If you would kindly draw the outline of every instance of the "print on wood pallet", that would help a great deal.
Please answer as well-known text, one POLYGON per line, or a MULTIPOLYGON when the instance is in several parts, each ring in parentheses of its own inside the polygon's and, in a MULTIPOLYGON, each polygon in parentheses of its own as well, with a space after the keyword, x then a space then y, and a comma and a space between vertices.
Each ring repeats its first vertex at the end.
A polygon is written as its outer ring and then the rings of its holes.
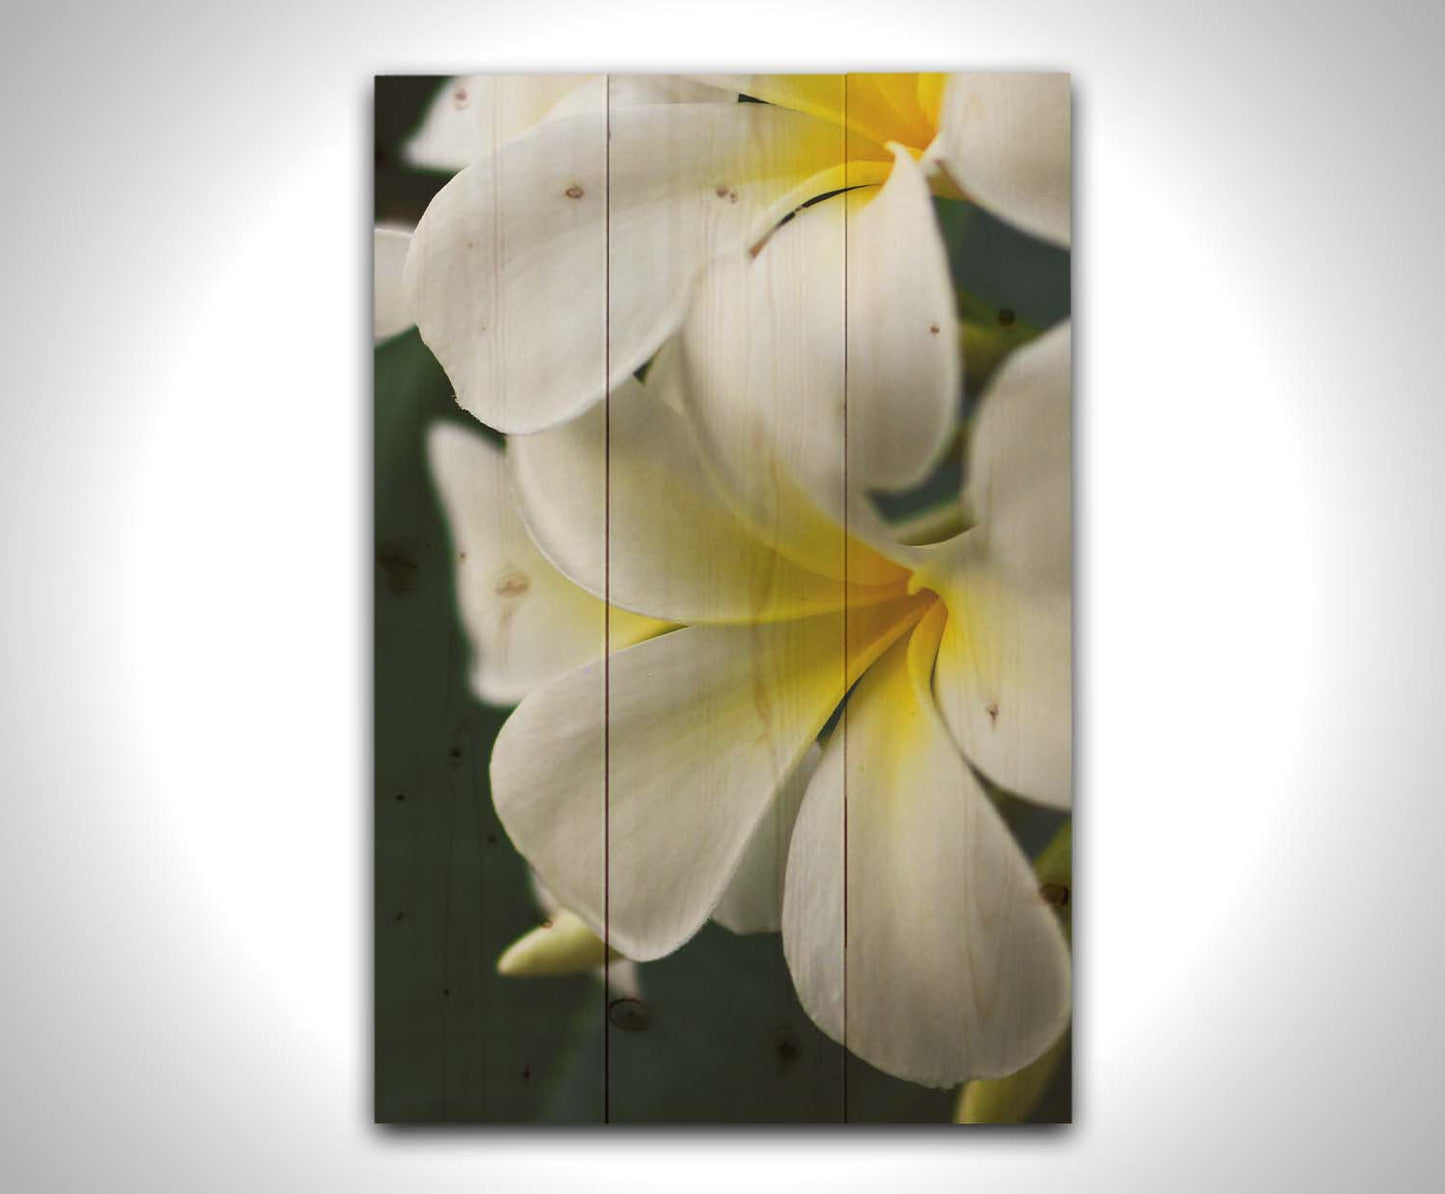
POLYGON ((1070 85, 1060 73, 715 75, 507 75, 377 79, 375 102, 375 1118, 381 1122, 1059 1122, 1071 1119, 1071 602, 1070 85))

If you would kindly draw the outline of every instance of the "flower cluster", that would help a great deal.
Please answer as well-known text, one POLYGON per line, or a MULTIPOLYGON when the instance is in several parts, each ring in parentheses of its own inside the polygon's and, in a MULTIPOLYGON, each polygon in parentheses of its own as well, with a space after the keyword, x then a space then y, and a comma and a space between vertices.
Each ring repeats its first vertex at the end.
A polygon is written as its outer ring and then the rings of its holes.
POLYGON ((1069 99, 1061 75, 958 75, 468 78, 447 86, 412 147, 418 161, 458 170, 413 231, 378 232, 379 335, 413 319, 470 413, 507 437, 506 451, 452 423, 433 429, 429 456, 454 539, 458 591, 479 697, 515 707, 490 759, 493 800, 509 836, 563 910, 580 958, 602 961, 592 931, 623 957, 644 963, 679 948, 711 917, 737 932, 778 931, 800 1000, 820 1028, 881 1070, 934 1087, 1019 1071, 1057 1042, 1070 1017, 1070 958, 1063 931, 983 783, 1060 810, 1071 803, 1070 329, 1061 323, 1007 356, 962 427, 962 339, 934 196, 965 198, 1036 238, 1069 243, 1069 99), (921 484, 967 440, 954 535, 922 544, 880 514, 872 495, 921 484))

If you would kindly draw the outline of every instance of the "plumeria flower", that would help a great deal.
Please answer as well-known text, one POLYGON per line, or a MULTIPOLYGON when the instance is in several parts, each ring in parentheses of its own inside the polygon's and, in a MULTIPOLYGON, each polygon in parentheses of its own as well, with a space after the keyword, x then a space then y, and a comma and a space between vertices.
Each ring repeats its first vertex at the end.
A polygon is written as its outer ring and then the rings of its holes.
MULTIPOLYGON (((908 385, 920 415, 914 428, 936 455, 950 439, 960 374, 946 257, 930 204, 930 194, 966 195, 1035 234, 1067 244, 1069 233, 1069 103, 1064 75, 901 75, 733 76, 677 81, 610 76, 566 88, 521 136, 503 119, 449 140, 449 163, 465 157, 453 142, 475 144, 474 157, 433 200, 415 232, 404 272, 409 304, 424 339, 448 373, 463 407, 498 431, 522 433, 553 427, 581 414, 636 372, 685 321, 702 270, 713 260, 775 255, 773 234, 786 219, 810 230, 790 243, 810 255, 809 277, 849 278, 851 398, 857 410, 883 411, 882 381, 908 385), (919 338, 893 334, 905 322, 919 338), (848 199, 818 202, 845 189, 848 199), (765 102, 737 103, 739 93, 765 102)), ((874 483, 900 489, 920 479, 880 458, 874 483)), ((910 463, 926 472, 933 456, 908 449, 910 463)), ((541 102, 517 103, 534 118, 541 102)))
MULTIPOLYGON (((508 835, 564 906, 626 957, 643 961, 670 953, 745 892, 759 924, 780 922, 788 964, 804 1008, 826 1033, 881 1070, 934 1087, 1018 1071, 1056 1041, 1069 1019, 1070 959, 1060 926, 978 777, 1057 809, 1070 805, 1069 327, 1061 325, 1014 354, 997 372, 971 434, 965 501, 975 523, 956 538, 925 548, 900 547, 854 493, 847 466, 856 436, 769 409, 789 392, 778 383, 754 400, 740 394, 751 372, 712 368, 733 307, 719 298, 769 277, 735 261, 718 266, 679 341, 657 356, 643 385, 624 381, 606 404, 557 429, 508 439, 505 493, 473 491, 476 458, 457 455, 458 432, 440 432, 432 456, 457 541, 463 606, 482 666, 524 673, 534 651, 561 673, 531 688, 499 733, 490 765, 494 800, 508 835), (562 673, 554 615, 530 616, 528 602, 550 602, 558 572, 595 602, 569 649, 595 658, 562 673), (522 517, 530 546, 491 523, 522 517), (831 467, 816 442, 846 447, 831 467), (752 861, 759 842, 771 846, 764 866, 752 861)), ((772 371, 798 380, 775 325, 832 308, 804 294, 738 325, 732 347, 770 346, 772 371)), ((912 470, 929 449, 898 401, 898 433, 858 457, 912 470)), ((807 235, 795 220, 773 237, 791 253, 807 235)))
MULTIPOLYGON (((440 423, 429 432, 428 457, 451 533, 460 614, 471 645, 470 687, 482 701, 508 706, 600 657, 608 633, 613 650, 674 630, 673 624, 613 608, 555 568, 539 550, 523 520, 502 451, 477 432, 451 423, 440 423)), ((720 895, 711 915, 738 934, 779 931, 787 843, 807 782, 821 754, 815 745, 790 777, 752 835, 734 882, 720 895)), ((498 966, 505 975, 579 973, 601 965, 608 947, 533 874, 536 900, 553 922, 545 931, 528 933, 505 952, 498 966)), ((617 397, 646 409, 641 386, 631 379, 617 397)))

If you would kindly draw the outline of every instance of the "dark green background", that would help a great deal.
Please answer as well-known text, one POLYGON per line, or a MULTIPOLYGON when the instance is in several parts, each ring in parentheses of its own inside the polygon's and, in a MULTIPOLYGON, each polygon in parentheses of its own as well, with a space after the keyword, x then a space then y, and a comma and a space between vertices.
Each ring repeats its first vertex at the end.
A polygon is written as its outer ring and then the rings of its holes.
MULTIPOLYGON (((425 472, 424 432, 437 419, 477 425, 457 407, 445 376, 413 330, 378 346, 375 353, 375 909, 375 1119, 389 1123, 493 1122, 946 1122, 955 1096, 890 1078, 853 1058, 815 1029, 793 995, 778 935, 738 937, 712 924, 674 955, 640 968, 644 1009, 620 1008, 610 1022, 602 984, 593 978, 507 979, 495 975, 495 960, 509 943, 541 920, 521 861, 495 818, 487 782, 489 748, 507 712, 474 701, 466 683, 467 649, 454 603, 446 526, 425 472)), ((1068 256, 1020 238, 967 204, 939 204, 963 311, 979 343, 1009 346, 1068 313, 1068 256)), ((446 177, 406 168, 399 151, 441 80, 399 77, 376 80, 375 216, 377 220, 413 224, 446 177)), ((1054 1123, 1070 1119, 1068 1064, 1034 1119, 1054 1123)), ((1018 809, 1020 832, 1042 842, 1054 822, 1018 809)), ((941 483, 956 492, 957 470, 941 483)), ((970 392, 984 380, 975 367, 970 392)), ((989 367, 986 352, 969 357, 989 367)))

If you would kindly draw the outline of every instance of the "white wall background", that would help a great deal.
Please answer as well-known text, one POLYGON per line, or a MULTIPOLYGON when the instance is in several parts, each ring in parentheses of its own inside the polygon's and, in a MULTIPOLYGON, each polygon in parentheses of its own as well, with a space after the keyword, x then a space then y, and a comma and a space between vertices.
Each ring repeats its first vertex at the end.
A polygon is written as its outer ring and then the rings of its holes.
POLYGON ((1445 83, 1438 63, 1442 10, 1425 3, 880 2, 563 4, 552 0, 89 5, 60 0, 0 15, 0 963, 3 967, 0 1170, 12 1190, 736 1189, 1107 1190, 1430 1189, 1441 1112, 1440 917, 1445 733, 1440 286, 1445 282, 1445 83), (1050 1132, 575 1133, 401 1132, 369 1126, 368 304, 370 76, 377 71, 739 65, 782 67, 1059 66, 1076 74, 1081 870, 1077 1127, 1050 1132))

